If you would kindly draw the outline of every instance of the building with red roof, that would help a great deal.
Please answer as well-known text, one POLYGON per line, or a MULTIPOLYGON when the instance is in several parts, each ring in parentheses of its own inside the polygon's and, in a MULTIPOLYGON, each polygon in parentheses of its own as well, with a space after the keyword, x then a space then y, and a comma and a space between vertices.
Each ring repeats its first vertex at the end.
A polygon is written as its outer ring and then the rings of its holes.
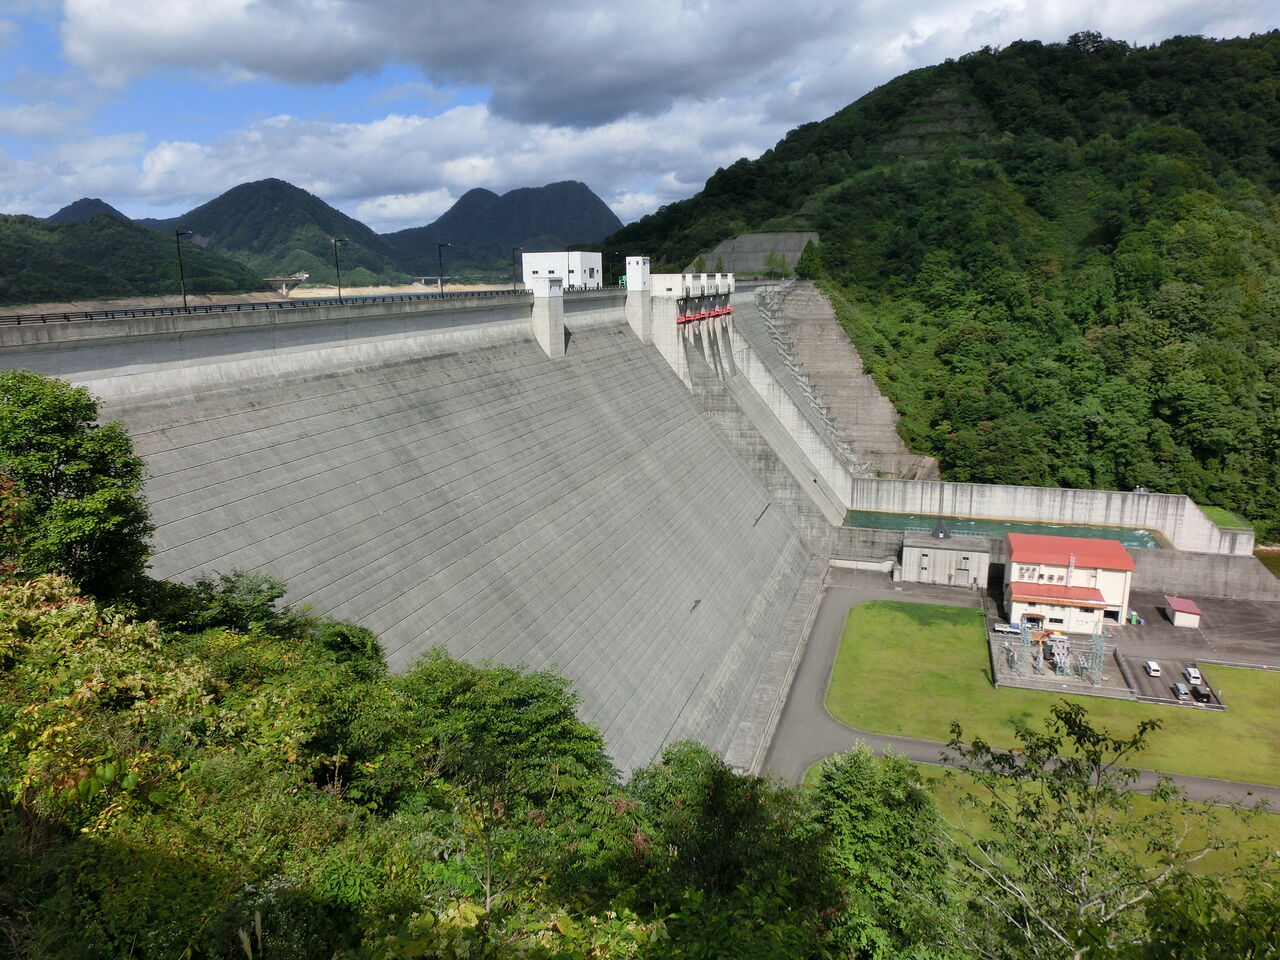
POLYGON ((1007 535, 1009 559, 1006 566, 1005 605, 1011 622, 1029 622, 1038 627, 1066 632, 1092 633, 1100 627, 1122 623, 1127 610, 1134 563, 1126 549, 1116 540, 1011 533, 1007 535))

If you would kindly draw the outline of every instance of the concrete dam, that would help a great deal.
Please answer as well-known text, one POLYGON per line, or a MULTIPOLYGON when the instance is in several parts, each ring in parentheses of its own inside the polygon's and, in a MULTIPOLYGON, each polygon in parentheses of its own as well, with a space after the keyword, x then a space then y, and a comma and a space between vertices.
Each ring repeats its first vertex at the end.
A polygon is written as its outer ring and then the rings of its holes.
POLYGON ((936 479, 936 465, 901 448, 880 406, 867 418, 874 431, 843 428, 857 404, 851 393, 831 407, 791 352, 768 299, 736 289, 730 276, 650 275, 646 258, 628 258, 628 288, 566 292, 550 281, 524 292, 480 298, 317 307, 303 310, 147 317, 0 327, 0 365, 35 370, 88 386, 100 399, 104 416, 124 422, 150 469, 146 490, 155 521, 153 573, 174 580, 237 569, 265 570, 289 583, 289 600, 375 630, 393 669, 403 669, 435 645, 461 657, 556 669, 572 681, 585 719, 601 728, 615 763, 625 771, 650 762, 666 742, 697 738, 740 767, 759 770, 829 560, 892 566, 902 534, 843 527, 844 511, 873 503, 883 510, 966 509, 974 515, 1079 514, 1161 530, 1193 581, 1204 582, 1195 556, 1230 567, 1250 563, 1251 536, 1217 529, 1183 496, 948 485, 936 479))

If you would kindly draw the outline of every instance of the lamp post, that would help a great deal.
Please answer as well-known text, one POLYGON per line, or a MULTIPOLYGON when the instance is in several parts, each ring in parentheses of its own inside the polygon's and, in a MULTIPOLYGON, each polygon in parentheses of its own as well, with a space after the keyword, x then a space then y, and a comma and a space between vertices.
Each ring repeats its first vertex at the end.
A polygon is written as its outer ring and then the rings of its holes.
POLYGON ((333 247, 335 270, 337 277, 337 287, 339 303, 343 304, 341 277, 339 259, 339 244, 347 242, 346 238, 334 237, 331 240, 333 247))
POLYGON ((512 251, 512 279, 513 291, 516 289, 519 276, 516 263, 516 254, 524 249, 522 246, 513 246, 512 251))
POLYGON ((185 282, 185 275, 181 244, 181 236, 193 235, 193 231, 188 230, 184 231, 176 230, 174 232, 180 278, 180 283, 184 312, 188 312, 187 292, 185 282))
POLYGON ((443 277, 442 252, 443 248, 451 246, 451 243, 445 242, 437 242, 438 264, 438 275, 439 293, 443 295, 443 277))

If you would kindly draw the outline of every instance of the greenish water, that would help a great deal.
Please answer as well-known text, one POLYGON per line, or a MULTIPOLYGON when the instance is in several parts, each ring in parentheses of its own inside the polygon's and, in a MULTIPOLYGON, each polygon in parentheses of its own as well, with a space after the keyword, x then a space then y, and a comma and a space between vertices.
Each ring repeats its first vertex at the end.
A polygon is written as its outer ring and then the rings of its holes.
POLYGON ((1280 578, 1280 551, 1274 550, 1256 551, 1255 556, 1275 575, 1280 578))
MULTIPOLYGON (((1154 533, 1143 529, 1082 525, 1040 523, 955 517, 943 517, 951 534, 991 537, 1001 537, 1008 533, 1042 534, 1117 540, 1126 547, 1148 549, 1162 549, 1162 544, 1154 533)), ((850 527, 926 532, 931 532, 938 520, 938 516, 910 515, 882 512, 851 510, 846 514, 844 525, 850 527)))

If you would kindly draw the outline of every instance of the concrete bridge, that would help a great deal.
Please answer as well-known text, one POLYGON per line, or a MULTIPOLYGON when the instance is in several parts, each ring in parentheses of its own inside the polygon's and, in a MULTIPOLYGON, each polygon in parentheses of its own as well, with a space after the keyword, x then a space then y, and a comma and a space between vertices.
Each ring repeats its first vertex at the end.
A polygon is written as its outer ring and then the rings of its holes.
MULTIPOLYGON (((759 770, 828 560, 891 566, 902 536, 842 526, 848 508, 1090 521, 1158 528, 1175 547, 1162 574, 1204 582, 1205 564, 1253 563, 1250 537, 1214 527, 1186 497, 984 486, 886 476, 843 430, 804 372, 773 341, 755 295, 737 291, 732 275, 650 275, 647 258, 631 257, 627 288, 570 292, 545 279, 530 293, 318 305, 307 309, 146 316, 0 327, 0 365, 38 370, 87 386, 101 399, 105 415, 123 421, 150 468, 147 493, 157 523, 153 572, 173 579, 241 568, 264 569, 290 583, 290 599, 377 631, 393 668, 403 668, 436 644, 459 656, 555 668, 574 681, 585 718, 602 728, 615 762, 624 770, 650 762, 666 742, 698 738, 740 766, 759 770)), ((901 449, 884 461, 918 473, 921 466, 901 449)))

